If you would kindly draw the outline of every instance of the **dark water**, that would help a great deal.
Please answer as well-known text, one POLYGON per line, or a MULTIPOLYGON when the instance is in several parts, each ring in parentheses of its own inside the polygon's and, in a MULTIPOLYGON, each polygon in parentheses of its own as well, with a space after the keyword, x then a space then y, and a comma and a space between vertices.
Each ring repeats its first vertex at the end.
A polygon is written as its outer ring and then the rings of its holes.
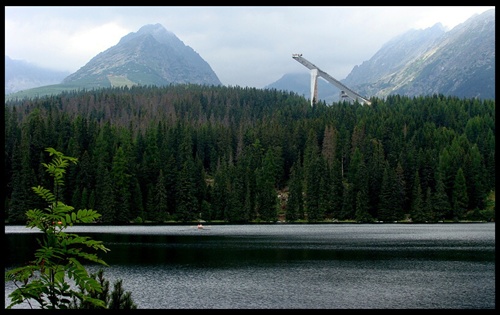
MULTIPOLYGON (((273 225, 212 225, 200 230, 193 226, 139 226, 73 227, 67 231, 90 236, 96 240, 102 240, 111 251, 101 257, 111 266, 104 269, 104 276, 111 281, 123 279, 124 290, 132 292, 132 298, 139 308, 162 309, 328 309, 495 309, 495 223, 476 224, 334 224, 300 225, 283 224, 273 225)), ((6 269, 32 259, 37 235, 22 227, 5 227, 8 256, 5 260, 6 269)), ((5 304, 9 302, 8 295, 14 288, 7 281, 5 291, 5 304)), ((100 266, 89 265, 89 271, 96 271, 100 266)))

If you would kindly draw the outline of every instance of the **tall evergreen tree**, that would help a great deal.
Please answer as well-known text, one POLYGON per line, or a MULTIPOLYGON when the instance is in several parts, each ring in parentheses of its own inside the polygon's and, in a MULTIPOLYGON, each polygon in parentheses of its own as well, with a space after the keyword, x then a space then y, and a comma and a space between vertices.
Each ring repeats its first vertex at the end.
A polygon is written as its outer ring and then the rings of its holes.
POLYGON ((177 189, 177 204, 176 213, 177 219, 183 222, 196 219, 199 212, 198 210, 196 196, 195 185, 193 181, 192 174, 193 162, 186 159, 179 174, 177 189))
POLYGON ((417 171, 414 178, 412 198, 410 212, 410 216, 413 222, 425 222, 424 203, 424 197, 422 193, 422 190, 420 182, 420 177, 417 171))
POLYGON ((406 202, 407 198, 406 194, 406 190, 405 171, 399 161, 396 166, 395 173, 394 188, 395 197, 393 206, 396 220, 401 220, 405 217, 404 206, 406 202))
POLYGON ((131 192, 130 179, 131 175, 129 169, 129 165, 126 154, 120 145, 116 152, 112 161, 111 178, 113 185, 114 205, 118 206, 120 209, 115 212, 115 217, 113 218, 113 222, 122 223, 129 223, 130 219, 131 197, 131 192))
POLYGON ((343 200, 342 209, 340 215, 340 220, 354 219, 355 211, 355 199, 354 190, 352 184, 348 182, 344 182, 343 200))
POLYGON ((142 223, 146 216, 145 215, 143 195, 140 185, 137 179, 137 177, 132 177, 132 181, 131 186, 133 187, 132 196, 133 196, 131 206, 131 219, 135 220, 139 220, 139 223, 142 223))
POLYGON ((33 187, 36 182, 36 178, 34 173, 30 166, 29 150, 25 142, 22 146, 14 148, 12 159, 13 172, 12 183, 12 192, 9 205, 8 216, 7 218, 10 223, 19 223, 27 221, 25 213, 27 209, 38 206, 40 202, 34 201, 29 187, 33 187))
POLYGON ((163 170, 160 170, 154 191, 154 215, 155 221, 159 222, 163 222, 167 220, 169 216, 168 197, 165 181, 165 177, 163 174, 163 170))
POLYGON ((111 175, 107 168, 102 166, 98 170, 98 174, 100 174, 97 179, 96 190, 100 193, 97 195, 96 206, 99 208, 102 215, 100 219, 102 223, 114 223, 115 215, 118 208, 115 203, 115 199, 114 188, 111 175))
POLYGON ((331 190, 332 197, 331 201, 332 215, 334 219, 339 219, 342 208, 343 198, 343 187, 344 189, 342 174, 341 163, 340 158, 336 158, 333 163, 332 170, 332 192, 331 190))
POLYGON ((385 166, 385 156, 384 149, 383 145, 381 141, 376 139, 372 139, 371 144, 372 144, 371 148, 372 150, 371 157, 368 161, 367 165, 368 187, 370 214, 376 216, 377 206, 379 203, 381 184, 385 166))
POLYGON ((148 220, 157 221, 156 212, 156 208, 155 195, 156 197, 155 188, 156 188, 154 184, 150 182, 147 186, 147 193, 146 198, 145 213, 144 220, 148 220))
POLYGON ((383 221, 393 221, 397 219, 395 205, 397 202, 397 197, 396 192, 394 188, 395 179, 394 172, 387 162, 385 168, 384 168, 381 185, 380 194, 380 200, 378 206, 378 211, 377 216, 378 220, 383 221))
POLYGON ((312 128, 309 132, 304 155, 304 163, 305 203, 305 211, 307 214, 307 220, 313 222, 321 219, 320 206, 320 202, 321 198, 320 193, 320 187, 322 172, 321 160, 316 134, 312 128))
POLYGON ((359 190, 356 196, 356 200, 355 219, 358 222, 372 222, 373 220, 372 216, 369 213, 369 200, 367 191, 364 189, 360 190, 359 190))
POLYGON ((435 221, 434 218, 433 206, 432 201, 432 195, 431 188, 429 187, 427 187, 424 199, 424 217, 426 222, 431 222, 435 221))
POLYGON ((441 174, 438 170, 436 173, 436 190, 433 196, 432 200, 434 217, 439 220, 442 220, 450 217, 451 212, 451 208, 448 196, 446 193, 444 183, 443 183, 441 174))
POLYGON ((482 158, 477 145, 475 143, 470 149, 467 156, 465 157, 464 166, 464 175, 466 179, 467 187, 467 194, 469 197, 469 202, 468 209, 484 209, 487 192, 484 188, 486 186, 484 182, 484 176, 487 172, 482 161, 482 158))
POLYGON ((274 156, 272 150, 268 150, 265 155, 262 165, 257 171, 257 192, 256 196, 257 200, 256 204, 257 210, 260 215, 260 219, 266 222, 277 220, 277 212, 278 202, 277 195, 274 183, 275 183, 275 175, 274 177, 275 165, 274 156))
POLYGON ((291 169, 291 174, 289 182, 289 193, 286 208, 286 221, 292 222, 303 218, 304 211, 303 190, 303 185, 302 168, 299 160, 294 163, 291 169))
POLYGON ((320 198, 319 203, 320 211, 319 211, 321 218, 325 219, 327 218, 332 219, 335 208, 334 207, 334 201, 335 197, 333 194, 333 172, 330 165, 328 165, 323 156, 320 157, 322 174, 320 181, 319 188, 319 192, 320 198))
POLYGON ((457 172, 454 183, 452 197, 453 212, 454 218, 459 219, 463 219, 465 216, 468 208, 467 208, 469 200, 467 193, 467 187, 465 178, 464 173, 461 167, 460 167, 457 172))
POLYGON ((213 192, 212 197, 212 215, 211 219, 216 220, 223 220, 227 211, 228 205, 229 193, 229 189, 230 185, 228 175, 228 167, 225 163, 218 167, 214 176, 213 192))
POLYGON ((322 219, 321 196, 321 186, 323 174, 322 165, 320 156, 315 156, 312 161, 308 164, 308 167, 305 172, 305 210, 307 214, 307 220, 312 222, 321 220, 322 219))

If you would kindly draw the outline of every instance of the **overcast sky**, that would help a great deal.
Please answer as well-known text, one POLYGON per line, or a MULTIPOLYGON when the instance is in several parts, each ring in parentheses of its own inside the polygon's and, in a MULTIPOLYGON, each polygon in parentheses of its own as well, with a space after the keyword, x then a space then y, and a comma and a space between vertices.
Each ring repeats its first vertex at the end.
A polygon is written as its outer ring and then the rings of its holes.
POLYGON ((159 23, 193 49, 208 63, 224 85, 262 88, 281 78, 285 73, 310 72, 303 65, 292 59, 292 53, 302 53, 304 57, 338 80, 344 79, 354 67, 370 59, 387 41, 411 29, 422 29, 430 27, 439 22, 449 30, 472 16, 494 8, 485 6, 419 6, 415 7, 401 6, 307 6, 247 7, 243 6, 229 7, 212 6, 200 7, 165 6, 103 7, 5 6, 5 54, 13 59, 26 61, 45 68, 73 72, 77 71, 98 54, 117 44, 122 37, 132 32, 137 32, 143 25, 159 23))

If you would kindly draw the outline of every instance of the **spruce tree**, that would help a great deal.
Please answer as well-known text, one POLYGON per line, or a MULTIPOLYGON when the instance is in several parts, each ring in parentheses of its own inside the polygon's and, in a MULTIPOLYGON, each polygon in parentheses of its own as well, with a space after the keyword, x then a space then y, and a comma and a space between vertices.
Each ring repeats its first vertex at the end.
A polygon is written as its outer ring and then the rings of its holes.
POLYGON ((444 184, 441 178, 441 174, 438 170, 436 173, 436 190, 432 198, 432 206, 434 217, 438 220, 443 220, 450 217, 451 212, 451 208, 448 196, 445 190, 444 184))
POLYGON ((163 170, 160 169, 154 192, 154 217, 156 222, 162 222, 166 221, 169 215, 168 200, 166 187, 165 182, 165 178, 163 174, 163 170))
POLYGON ((412 198, 410 212, 410 216, 413 222, 425 222, 426 220, 424 210, 425 205, 424 202, 424 197, 422 193, 422 190, 420 182, 420 178, 418 172, 415 173, 413 188, 412 198))
POLYGON ((121 224, 130 222, 131 192, 132 186, 130 186, 130 178, 131 176, 127 156, 122 147, 120 146, 116 151, 112 161, 111 178, 113 185, 114 205, 119 206, 120 210, 115 212, 112 221, 121 224))
POLYGON ((379 221, 390 221, 394 219, 393 210, 394 194, 392 182, 394 177, 389 175, 390 170, 388 163, 384 169, 382 179, 380 193, 380 197, 378 207, 378 212, 377 217, 379 221))
POLYGON ((465 177, 462 168, 459 168, 455 177, 453 189, 452 199, 453 211, 454 218, 459 220, 464 218, 466 214, 468 207, 467 209, 469 199, 467 193, 467 187, 465 177))
POLYGON ((372 222, 373 220, 372 216, 369 213, 369 198, 366 189, 361 189, 363 190, 359 190, 356 196, 356 200, 355 219, 358 222, 372 222))
POLYGON ((336 158, 333 163, 332 170, 332 188, 331 192, 332 196, 332 215, 334 219, 339 219, 342 208, 343 198, 343 182, 341 164, 340 158, 336 158))
POLYGON ((289 183, 289 193, 287 202, 286 207, 286 221, 292 222, 303 218, 304 207, 303 194, 303 186, 302 169, 299 160, 292 165, 291 172, 289 183))

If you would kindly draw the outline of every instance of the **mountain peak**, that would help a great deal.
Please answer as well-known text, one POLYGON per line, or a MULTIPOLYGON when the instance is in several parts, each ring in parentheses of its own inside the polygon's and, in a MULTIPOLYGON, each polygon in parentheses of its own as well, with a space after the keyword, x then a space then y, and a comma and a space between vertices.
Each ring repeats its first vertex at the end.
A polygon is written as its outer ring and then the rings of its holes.
POLYGON ((83 85, 87 88, 127 85, 153 85, 160 86, 164 85, 189 83, 211 85, 221 85, 220 81, 206 61, 190 47, 186 45, 171 32, 167 30, 160 24, 150 24, 142 26, 137 32, 132 32, 123 37, 118 44, 97 55, 79 70, 65 79, 63 83, 70 84, 83 85))
POLYGON ((142 26, 137 32, 132 32, 122 38, 119 43, 124 43, 133 39, 140 38, 146 36, 151 36, 160 43, 165 44, 171 44, 178 45, 180 44, 185 45, 182 41, 175 36, 175 34, 169 31, 164 27, 158 23, 156 24, 150 24, 142 26))

